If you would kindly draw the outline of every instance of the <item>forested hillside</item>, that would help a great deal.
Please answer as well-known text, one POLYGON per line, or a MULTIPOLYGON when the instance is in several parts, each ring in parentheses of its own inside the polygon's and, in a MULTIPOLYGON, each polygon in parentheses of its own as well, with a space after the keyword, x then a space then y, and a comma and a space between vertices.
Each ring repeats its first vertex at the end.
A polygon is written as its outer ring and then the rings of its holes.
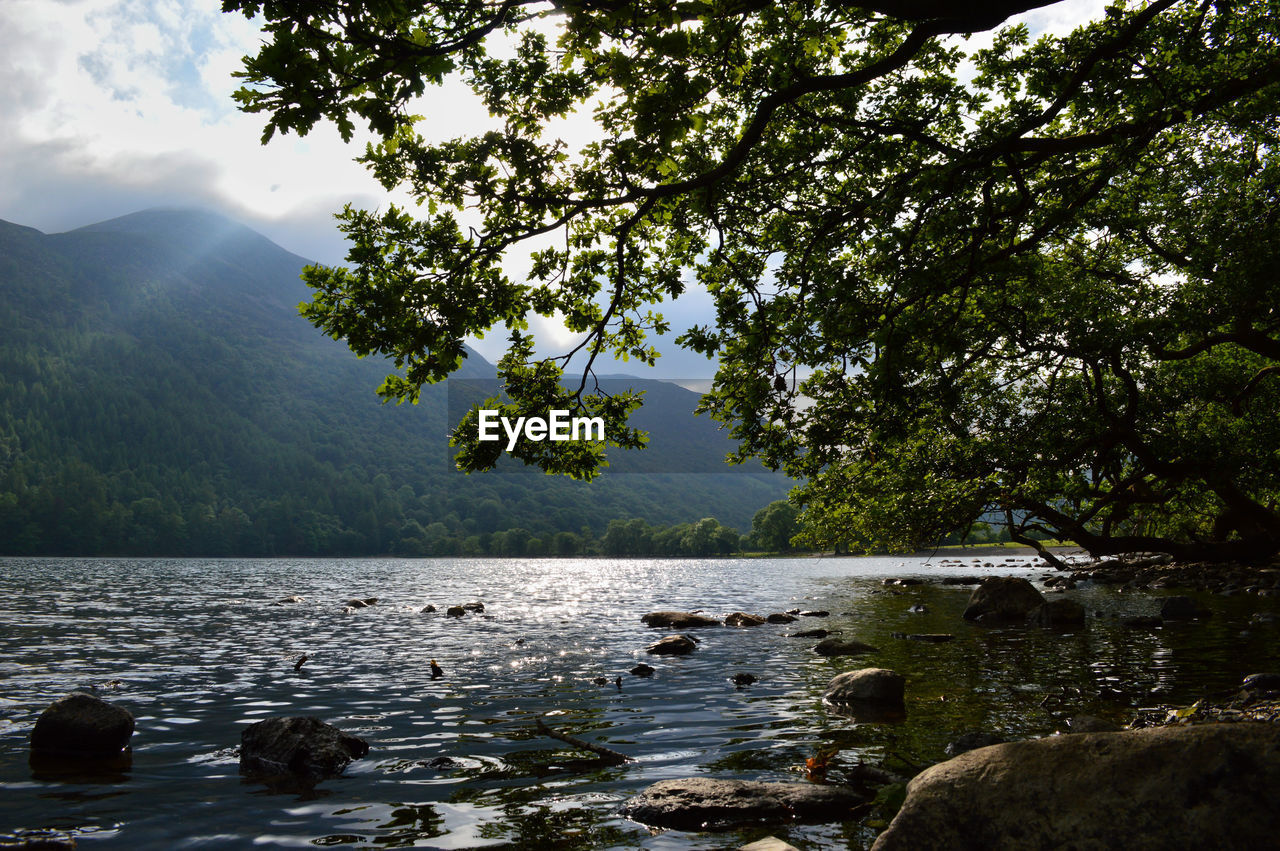
MULTIPOLYGON (((585 538, 601 535, 611 520, 637 518, 656 524, 686 523, 708 516, 745 530, 753 513, 786 492, 787 481, 765 473, 607 475, 590 484, 525 473, 465 476, 450 469, 444 387, 430 387, 419 405, 383 406, 373 392, 388 370, 373 360, 358 360, 340 343, 324 337, 296 314, 309 292, 297 277, 303 261, 245 227, 207 213, 154 209, 53 236, 0 221, 0 552, 11 554, 340 554, 576 551, 585 538)), ((729 445, 711 424, 690 414, 696 396, 672 385, 646 382, 652 402, 641 425, 655 429, 651 450, 616 464, 619 469, 702 470, 715 468, 729 445)), ((490 379, 494 368, 473 352, 458 378, 490 379)))

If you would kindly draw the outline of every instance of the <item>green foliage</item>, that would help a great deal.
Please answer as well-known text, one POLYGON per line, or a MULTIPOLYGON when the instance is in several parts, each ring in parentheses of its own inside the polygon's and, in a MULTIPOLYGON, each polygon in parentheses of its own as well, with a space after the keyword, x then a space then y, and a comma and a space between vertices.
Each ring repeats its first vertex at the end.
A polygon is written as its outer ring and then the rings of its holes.
MULTIPOLYGON (((584 393, 596 354, 654 360, 646 335, 668 327, 653 308, 695 280, 716 299, 716 323, 681 335, 682 346, 719 358, 719 374, 703 405, 740 439, 740 457, 757 456, 801 479, 808 541, 905 548, 961 532, 995 509, 1019 542, 1052 533, 1100 553, 1153 548, 1188 557, 1261 557, 1280 550, 1280 326, 1277 120, 1280 110, 1280 15, 1273 0, 1214 4, 1177 0, 1114 5, 1072 33, 1033 40, 1024 26, 1004 26, 981 51, 945 35, 991 28, 1033 3, 744 3, 415 3, 283 4, 228 0, 223 8, 265 15, 269 41, 246 64, 242 105, 268 115, 268 130, 306 132, 325 117, 349 135, 359 119, 380 139, 360 158, 387 188, 406 190, 424 206, 425 218, 345 210, 341 217, 355 244, 351 270, 314 270, 311 322, 365 352, 388 355, 402 371, 383 392, 407 398, 451 369, 464 336, 505 325, 515 344, 501 371, 514 410, 535 411, 571 358, 538 359, 526 334, 528 313, 565 318, 587 359, 571 408, 601 413, 606 399, 584 393), (419 132, 413 97, 455 71, 488 106, 498 130, 434 144, 419 132), (591 113, 599 137, 572 151, 547 129, 570 112, 591 113), (534 250, 528 277, 510 276, 516 251, 534 250), (555 15, 555 35, 534 18, 555 15)), ((585 478, 593 458, 537 455, 530 462, 585 478)), ((481 470, 488 459, 462 444, 462 461, 481 470)))
POLYGON ((771 503, 754 515, 748 542, 753 549, 775 552, 784 552, 793 549, 792 540, 800 531, 798 520, 799 511, 795 506, 784 500, 778 500, 771 503))

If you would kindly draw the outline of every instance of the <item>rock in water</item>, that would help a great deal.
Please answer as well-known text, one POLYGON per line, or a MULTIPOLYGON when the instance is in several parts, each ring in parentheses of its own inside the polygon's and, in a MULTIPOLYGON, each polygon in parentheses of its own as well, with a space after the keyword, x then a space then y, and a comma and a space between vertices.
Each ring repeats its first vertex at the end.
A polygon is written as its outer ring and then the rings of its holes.
POLYGON ((743 612, 734 612, 725 618, 724 625, 732 627, 748 627, 764 625, 767 622, 765 618, 743 612))
POLYGON ((648 787, 638 796, 627 802, 622 811, 627 817, 646 825, 684 830, 713 830, 745 825, 796 821, 813 822, 842 821, 854 818, 854 809, 868 800, 850 788, 802 783, 765 782, 702 778, 691 778, 660 781, 648 787))
POLYGON ((1021 620, 1045 602, 1044 597, 1025 579, 1018 577, 992 577, 981 584, 972 594, 963 616, 966 620, 1007 621, 1021 620))
POLYGON ((1174 849, 1274 847, 1280 831, 1280 807, 1275 807, 1275 789, 1280 788, 1280 724, 1242 722, 1158 728, 1115 733, 1088 733, 1005 744, 973 751, 927 769, 910 782, 902 809, 873 845, 873 851, 1000 849, 1174 849))
POLYGON ((671 611, 661 611, 645 614, 641 619, 643 623, 649 627, 683 629, 702 627, 720 626, 721 622, 717 619, 695 613, 671 611))
POLYGON ((696 643, 688 637, 680 635, 671 635, 663 638, 647 648, 647 653, 658 655, 686 655, 693 652, 696 647, 696 643))
POLYGON ((1160 615, 1164 620, 1181 620, 1202 619, 1210 616, 1211 612, 1198 601, 1190 597, 1179 595, 1166 597, 1162 604, 1160 615))
POLYGON ((52 754, 92 758, 113 757, 127 747, 135 728, 134 719, 129 711, 86 693, 76 692, 49 705, 39 717, 31 733, 31 749, 34 756, 52 754))
POLYGON ((870 652, 877 652, 879 648, 854 640, 846 640, 835 638, 825 638, 813 647, 814 652, 823 656, 832 656, 855 655, 870 652))
POLYGON ((1085 621, 1085 610, 1080 604, 1073 600, 1067 599, 1055 599, 1046 602, 1030 613, 1029 617, 1030 621, 1041 626, 1050 627, 1067 627, 1083 625, 1085 621))
POLYGON ((292 775, 304 780, 317 780, 339 775, 351 761, 368 754, 369 746, 365 740, 343 732, 314 716, 270 718, 248 726, 242 732, 240 771, 245 774, 292 775))
POLYGON ((879 668, 868 668, 842 673, 831 680, 823 699, 828 703, 849 705, 868 704, 886 707, 902 707, 904 703, 905 680, 902 676, 891 670, 879 668))
POLYGON ((794 622, 797 618, 796 617, 782 612, 768 614, 766 619, 769 624, 782 624, 794 622))
POLYGON ((1004 743, 1008 740, 997 734, 983 731, 970 731, 959 735, 947 745, 944 751, 948 757, 953 757, 977 749, 1004 743))
POLYGON ((630 669, 629 673, 638 677, 652 677, 655 671, 653 667, 643 663, 640 663, 630 669))

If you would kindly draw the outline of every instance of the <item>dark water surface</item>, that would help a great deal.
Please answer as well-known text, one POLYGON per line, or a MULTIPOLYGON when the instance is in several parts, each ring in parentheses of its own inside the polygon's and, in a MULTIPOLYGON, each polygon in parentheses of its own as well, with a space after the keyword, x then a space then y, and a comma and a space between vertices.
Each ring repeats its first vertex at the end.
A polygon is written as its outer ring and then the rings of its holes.
POLYGON ((727 848, 773 833, 802 848, 862 847, 875 832, 860 825, 785 826, 720 834, 650 831, 617 815, 621 802, 654 781, 694 775, 802 781, 804 760, 826 747, 841 746, 831 776, 859 760, 936 762, 955 733, 979 728, 1018 738, 1051 734, 1072 714, 1086 712, 1124 723, 1142 706, 1188 704, 1257 670, 1280 670, 1276 625, 1249 626, 1252 612, 1276 609, 1275 598, 1204 597, 1216 615, 1206 623, 1137 630, 1121 627, 1112 615, 1157 613, 1158 597, 1084 586, 1068 593, 1090 611, 1088 626, 1069 633, 969 625, 959 617, 971 590, 930 584, 888 590, 882 577, 981 574, 1045 575, 1031 559, 997 557, 944 565, 923 559, 666 560, 0 560, 0 832, 48 828, 75 834, 82 848, 415 847, 606 848, 727 848), (38 779, 28 764, 28 734, 43 707, 70 691, 94 687, 137 718, 130 769, 113 779, 38 779), (308 793, 276 791, 239 777, 236 751, 242 726, 275 714, 314 714, 371 742, 371 754, 308 793), (797 608, 831 611, 787 626, 699 629, 700 647, 689 658, 648 657, 643 648, 669 631, 647 629, 638 618, 654 609, 768 612, 797 608), (907 678, 907 719, 896 723, 858 723, 824 708, 820 698, 831 676, 868 665, 895 669, 907 678), (537 714, 559 729, 622 751, 639 761, 619 768, 584 769, 571 749, 534 731, 537 714), (822 626, 881 648, 867 657, 823 659, 787 632, 822 626), (476 600, 486 604, 485 614, 447 620, 444 607, 476 600), (955 641, 934 645, 894 638, 893 633, 954 633, 955 641), (375 607, 343 613, 344 600, 379 596, 375 607), (626 673, 640 660, 658 668, 650 681, 626 673), (739 690, 728 679, 740 671, 760 681, 739 690), (271 606, 272 601, 297 593, 302 604, 271 606), (447 676, 430 679, 431 658, 438 659, 447 676), (303 651, 312 658, 299 673, 291 664, 303 651), (419 613, 430 602, 440 614, 419 613))

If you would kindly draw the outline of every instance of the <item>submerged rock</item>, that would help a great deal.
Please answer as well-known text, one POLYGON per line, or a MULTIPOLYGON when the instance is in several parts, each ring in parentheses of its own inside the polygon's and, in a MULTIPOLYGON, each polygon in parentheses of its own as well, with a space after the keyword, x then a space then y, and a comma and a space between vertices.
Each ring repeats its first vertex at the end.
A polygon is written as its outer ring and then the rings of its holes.
POLYGON ((872 851, 991 849, 1108 848, 1180 849, 1273 847, 1280 832, 1280 808, 1274 807, 1274 791, 1280 784, 1280 725, 1245 722, 1156 728, 1115 733, 1088 733, 1005 744, 973 751, 927 769, 909 783, 905 802, 872 851))
POLYGON ((49 705, 38 718, 31 734, 30 744, 33 756, 56 755, 94 759, 113 757, 121 753, 128 745, 136 724, 130 711, 83 692, 76 692, 49 705))
POLYGON ((945 747, 944 751, 947 756, 952 757, 977 749, 1004 743, 1008 740, 997 734, 983 731, 970 731, 959 735, 945 747))
POLYGON ((829 616, 831 612, 824 610, 809 610, 799 612, 799 617, 813 617, 824 618, 829 616))
POLYGON ((832 633, 826 629, 819 628, 807 630, 799 631, 790 634, 788 637, 795 638, 824 638, 832 633))
POLYGON ((1029 620, 1033 623, 1047 627, 1063 627, 1078 626, 1085 623, 1086 615, 1084 608, 1076 601, 1069 599, 1055 599, 1046 602, 1030 613, 1029 620))
POLYGON ((1114 723, 1092 715, 1082 714, 1071 717, 1066 721, 1071 733, 1091 733, 1120 732, 1122 728, 1114 723))
POLYGON ((724 625, 732 627, 748 627, 764 625, 767 621, 763 617, 742 612, 734 612, 725 618, 724 625))
POLYGON ((363 599, 353 598, 345 602, 345 607, 352 609, 359 609, 367 607, 372 604, 363 599))
POLYGON ((1280 674, 1272 673, 1255 673, 1245 677, 1242 682, 1242 687, 1248 690, 1257 691, 1276 691, 1280 690, 1280 674))
POLYGON ((471 602, 463 604, 462 607, 465 611, 476 613, 482 613, 485 611, 485 607, 483 603, 476 601, 478 602, 471 602))
POLYGON ((660 611, 646 614, 640 619, 645 625, 655 628, 670 628, 681 629, 720 626, 721 622, 714 618, 695 613, 672 611, 660 611))
POLYGON ((780 612, 769 614, 766 619, 769 624, 784 624, 793 622, 798 619, 795 616, 780 612))
POLYGON ((912 634, 900 632, 893 632, 892 636, 900 639, 918 641, 930 643, 942 643, 954 640, 955 635, 940 633, 918 634, 912 634))
POLYGON ((432 604, 428 604, 419 611, 422 613, 433 613, 437 612, 437 608, 432 604))
POLYGON ((813 651, 822 656, 834 656, 853 655, 870 652, 877 652, 879 648, 854 640, 847 640, 835 638, 826 638, 813 647, 813 651))
POLYGON ((622 811, 625 816, 646 825, 684 830, 713 830, 765 823, 845 821, 853 817, 855 809, 866 802, 867 798, 846 787, 799 783, 765 782, 707 778, 663 780, 648 787, 638 796, 628 801, 622 811))
POLYGON ((731 679, 734 684, 739 687, 750 685, 758 681, 758 678, 752 674, 748 673, 737 673, 732 676, 731 679))
POLYGON ((901 707, 904 703, 905 679, 892 670, 879 668, 867 668, 843 673, 831 679, 824 697, 825 701, 832 704, 873 704, 891 707, 901 707))
POLYGON ((369 746, 365 740, 341 731, 313 716, 271 717, 247 727, 241 732, 240 771, 245 774, 288 775, 311 781, 339 775, 351 761, 368 754, 369 746))
POLYGON ((672 635, 663 638, 648 647, 646 652, 657 655, 686 655, 693 652, 696 648, 696 644, 691 638, 681 635, 672 635))
POLYGON ((1211 616, 1211 611, 1193 598, 1180 595, 1166 597, 1163 601, 1160 614, 1164 620, 1180 620, 1201 619, 1211 616))
POLYGON ((1163 626, 1163 619, 1157 616, 1129 616, 1121 619, 1121 625, 1133 628, 1153 628, 1163 626))
POLYGON ((643 663, 640 663, 629 670, 631 674, 638 677, 652 677, 655 671, 653 667, 643 663))
POLYGON ((1000 621, 1013 621, 1025 619, 1028 614, 1045 603, 1044 597, 1026 579, 1019 577, 991 577, 975 589, 963 614, 965 620, 1000 621))

